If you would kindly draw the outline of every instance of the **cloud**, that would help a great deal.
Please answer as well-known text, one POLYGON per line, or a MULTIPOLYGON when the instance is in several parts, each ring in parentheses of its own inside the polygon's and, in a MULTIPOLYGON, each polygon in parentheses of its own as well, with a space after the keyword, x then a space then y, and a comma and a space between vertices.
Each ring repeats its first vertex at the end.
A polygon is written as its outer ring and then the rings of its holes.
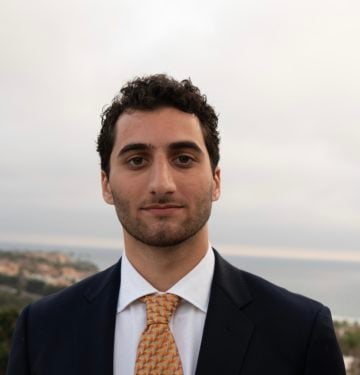
POLYGON ((110 101, 125 81, 134 76, 165 71, 179 79, 191 76, 220 114, 222 141, 223 195, 214 210, 212 233, 217 242, 315 247, 360 248, 360 199, 359 146, 360 52, 357 47, 360 30, 358 19, 360 6, 358 1, 287 2, 283 0, 261 1, 206 1, 174 3, 162 0, 150 2, 110 1, 105 4, 89 1, 49 3, 37 0, 30 3, 15 1, 4 4, 0 22, 2 54, 0 74, 2 85, 0 90, 2 129, 0 140, 1 198, 1 219, 3 235, 14 233, 25 236, 33 233, 48 238, 97 235, 101 238, 119 236, 119 227, 111 209, 103 205, 99 187, 99 164, 95 149, 101 108, 110 101))

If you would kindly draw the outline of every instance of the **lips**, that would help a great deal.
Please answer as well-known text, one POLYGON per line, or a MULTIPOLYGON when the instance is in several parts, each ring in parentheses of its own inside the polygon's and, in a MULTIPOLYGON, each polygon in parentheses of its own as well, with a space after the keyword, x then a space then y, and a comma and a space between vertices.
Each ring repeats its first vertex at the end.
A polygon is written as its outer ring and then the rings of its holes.
POLYGON ((154 215, 170 215, 180 211, 183 207, 183 206, 175 204, 151 204, 143 207, 140 209, 146 212, 150 213, 154 215))
POLYGON ((145 210, 152 209, 161 209, 178 208, 182 208, 183 206, 175 204, 150 204, 145 206, 141 208, 145 210))

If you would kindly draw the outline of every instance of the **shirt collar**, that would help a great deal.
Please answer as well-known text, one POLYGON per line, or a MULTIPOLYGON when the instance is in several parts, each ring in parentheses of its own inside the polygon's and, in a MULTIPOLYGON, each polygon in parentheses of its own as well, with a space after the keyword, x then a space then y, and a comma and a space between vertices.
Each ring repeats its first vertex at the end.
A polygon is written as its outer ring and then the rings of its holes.
MULTIPOLYGON (((211 285, 214 271, 215 259, 210 243, 208 249, 200 262, 188 273, 167 291, 167 293, 172 293, 177 295, 189 303, 206 313, 209 301, 211 285)), ((132 265, 126 256, 126 252, 124 251, 121 262, 121 285, 118 303, 117 312, 119 313, 129 306, 133 302, 145 295, 155 293, 161 293, 142 277, 132 265)))

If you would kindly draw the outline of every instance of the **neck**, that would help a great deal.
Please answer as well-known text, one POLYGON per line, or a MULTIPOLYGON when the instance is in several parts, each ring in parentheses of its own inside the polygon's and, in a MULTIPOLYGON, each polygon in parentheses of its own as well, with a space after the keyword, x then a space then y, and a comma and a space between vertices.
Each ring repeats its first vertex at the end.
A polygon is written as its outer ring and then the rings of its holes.
POLYGON ((205 255, 208 248, 208 235, 207 226, 205 226, 194 236, 187 240, 175 246, 169 247, 157 247, 149 246, 136 240, 124 230, 124 241, 127 257, 136 270, 155 288, 160 291, 166 291, 175 284, 198 264, 205 255))

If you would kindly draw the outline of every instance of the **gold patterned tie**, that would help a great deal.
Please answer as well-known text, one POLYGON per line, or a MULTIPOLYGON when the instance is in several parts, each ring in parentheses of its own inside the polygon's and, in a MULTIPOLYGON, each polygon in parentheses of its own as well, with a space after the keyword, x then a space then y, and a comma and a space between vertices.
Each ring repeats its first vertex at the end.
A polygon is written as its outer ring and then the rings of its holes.
POLYGON ((142 335, 138 346, 136 363, 135 368, 135 375, 183 375, 183 372, 180 357, 174 339, 169 327, 169 322, 180 301, 180 297, 167 293, 156 295, 148 295, 139 299, 146 303, 147 321, 147 326, 142 335))

